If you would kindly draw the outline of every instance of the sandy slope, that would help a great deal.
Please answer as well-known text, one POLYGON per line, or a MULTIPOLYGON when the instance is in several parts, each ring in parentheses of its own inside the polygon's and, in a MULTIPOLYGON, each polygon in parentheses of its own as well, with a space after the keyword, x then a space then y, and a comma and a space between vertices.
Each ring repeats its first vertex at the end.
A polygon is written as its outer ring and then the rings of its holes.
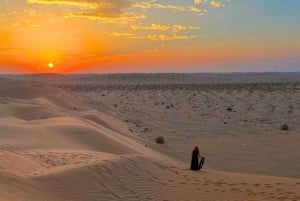
POLYGON ((206 164, 208 168, 218 170, 235 172, 300 178, 300 159, 299 145, 300 137, 300 74, 261 74, 237 75, 233 74, 217 75, 123 75, 90 75, 88 79, 83 76, 70 81, 61 82, 58 86, 71 90, 90 99, 103 108, 110 108, 110 115, 123 120, 127 125, 132 137, 136 137, 150 147, 165 153, 184 162, 188 162, 191 149, 195 144, 199 145, 201 150, 209 159, 206 164), (166 139, 166 146, 158 146, 152 143, 159 134, 166 139), (279 128, 285 123, 289 125, 290 131, 283 131, 279 128))
POLYGON ((1 190, 6 197, 2 197, 3 201, 8 199, 15 200, 55 200, 127 200, 222 200, 244 200, 246 196, 248 200, 299 200, 300 181, 296 179, 292 179, 238 174, 209 171, 196 172, 192 172, 185 168, 178 166, 174 166, 156 159, 147 157, 142 155, 114 155, 105 153, 69 150, 62 150, 58 151, 50 150, 36 151, 31 151, 17 152, 11 155, 23 159, 20 163, 26 164, 30 159, 34 163, 39 163, 39 165, 34 164, 31 168, 38 169, 30 174, 20 175, 22 171, 15 169, 11 165, 13 173, 7 173, 1 170, 1 190), (21 176, 13 175, 18 174, 21 176))
POLYGON ((113 117, 110 108, 105 105, 95 105, 79 96, 38 81, 18 80, 5 79, 0 81, 0 201, 38 201, 43 200, 59 201, 68 200, 72 201, 97 200, 245 200, 245 196, 249 200, 300 200, 300 180, 291 178, 271 177, 220 172, 205 170, 201 172, 192 172, 188 170, 188 163, 179 163, 154 149, 145 146, 144 141, 131 133, 125 123, 113 117), (98 110, 103 107, 103 111, 98 110))

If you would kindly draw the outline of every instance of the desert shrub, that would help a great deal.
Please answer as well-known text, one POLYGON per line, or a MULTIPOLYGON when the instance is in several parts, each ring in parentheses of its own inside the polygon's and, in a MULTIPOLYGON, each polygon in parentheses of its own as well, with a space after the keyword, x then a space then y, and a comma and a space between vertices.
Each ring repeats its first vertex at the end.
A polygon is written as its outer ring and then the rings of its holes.
POLYGON ((233 110, 232 106, 228 107, 227 106, 227 111, 232 111, 233 110))
POLYGON ((165 144, 165 140, 164 140, 163 136, 158 136, 160 137, 155 138, 155 142, 158 144, 165 144))
POLYGON ((289 131, 289 126, 286 124, 282 124, 281 126, 281 130, 287 131, 288 129, 289 131))

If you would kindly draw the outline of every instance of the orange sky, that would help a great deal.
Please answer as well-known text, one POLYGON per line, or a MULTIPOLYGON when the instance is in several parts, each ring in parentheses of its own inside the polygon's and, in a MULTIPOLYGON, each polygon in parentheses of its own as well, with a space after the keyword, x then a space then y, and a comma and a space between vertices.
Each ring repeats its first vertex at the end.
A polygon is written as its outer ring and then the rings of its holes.
MULTIPOLYGON (((82 72, 144 72, 186 72, 210 71, 204 66, 230 66, 245 60, 249 61, 270 60, 271 65, 273 60, 294 61, 299 58, 300 44, 298 39, 299 28, 291 30, 287 28, 295 26, 294 19, 284 16, 275 22, 265 17, 276 13, 275 7, 269 10, 259 7, 267 4, 254 0, 252 5, 243 0, 238 3, 228 0, 219 1, 209 0, 165 1, 153 0, 144 1, 124 0, 85 0, 81 1, 71 0, 28 0, 24 1, 10 0, 0 1, 0 72, 59 73, 82 72), (259 9, 263 9, 268 15, 263 16, 259 9), (53 68, 49 68, 49 63, 53 63, 53 68), (251 6, 258 11, 251 11, 251 6), (276 28, 281 28, 275 32, 276 28), (254 15, 257 19, 253 20, 254 15)), ((231 71, 231 68, 219 67, 219 71, 231 71)), ((252 71, 248 67, 244 69, 241 65, 241 71, 252 71)))

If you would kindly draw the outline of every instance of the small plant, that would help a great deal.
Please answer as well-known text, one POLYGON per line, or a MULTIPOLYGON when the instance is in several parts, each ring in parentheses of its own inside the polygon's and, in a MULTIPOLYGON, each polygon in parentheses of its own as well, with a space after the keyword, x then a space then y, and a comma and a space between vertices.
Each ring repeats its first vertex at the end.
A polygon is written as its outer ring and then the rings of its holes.
POLYGON ((162 136, 158 136, 160 137, 155 138, 155 142, 158 144, 165 144, 165 141, 163 137, 162 136))
POLYGON ((287 124, 283 124, 282 126, 281 124, 281 130, 286 131, 290 130, 289 129, 289 126, 287 124))
POLYGON ((233 109, 231 105, 230 107, 227 107, 227 111, 230 111, 230 113, 233 109))

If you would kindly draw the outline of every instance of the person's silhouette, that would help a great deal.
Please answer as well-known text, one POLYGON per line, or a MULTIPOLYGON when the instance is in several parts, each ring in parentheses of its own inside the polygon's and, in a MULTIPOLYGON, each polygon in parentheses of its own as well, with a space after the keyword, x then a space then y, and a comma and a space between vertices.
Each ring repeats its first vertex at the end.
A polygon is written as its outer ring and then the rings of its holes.
POLYGON ((196 170, 194 171, 200 170, 203 166, 205 159, 205 157, 201 156, 199 150, 198 146, 195 146, 195 147, 192 153, 191 167, 189 168, 192 170, 196 170), (199 163, 199 157, 201 158, 199 163))

